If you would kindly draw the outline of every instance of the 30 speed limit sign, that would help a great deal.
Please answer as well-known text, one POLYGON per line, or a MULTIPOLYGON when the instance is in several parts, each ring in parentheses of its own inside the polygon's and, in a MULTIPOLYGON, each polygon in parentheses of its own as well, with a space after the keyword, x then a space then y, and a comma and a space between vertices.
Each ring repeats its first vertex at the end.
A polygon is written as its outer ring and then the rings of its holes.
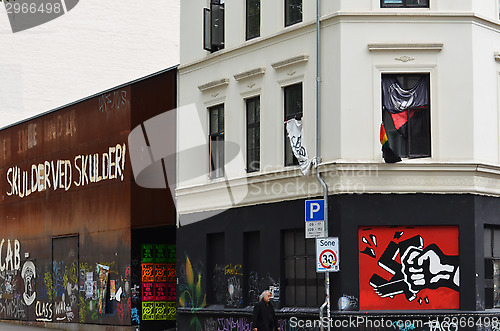
POLYGON ((316 272, 335 272, 339 271, 339 242, 338 237, 334 237, 330 238, 316 238, 316 272))

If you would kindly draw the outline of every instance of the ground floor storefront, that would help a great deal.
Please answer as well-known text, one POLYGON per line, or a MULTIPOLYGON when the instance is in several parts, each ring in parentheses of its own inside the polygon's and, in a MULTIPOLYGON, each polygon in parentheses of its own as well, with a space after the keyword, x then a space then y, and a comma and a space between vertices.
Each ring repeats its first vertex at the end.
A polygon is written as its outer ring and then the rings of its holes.
MULTIPOLYGON (((471 195, 433 194, 351 194, 329 196, 329 236, 339 238, 340 272, 331 273, 330 282, 332 326, 348 330, 456 330, 495 330, 500 328, 494 317, 500 302, 500 264, 500 202, 497 198, 471 195), (415 315, 415 323, 404 322, 415 315)), ((315 239, 305 239, 304 226, 305 199, 236 208, 194 223, 185 224, 180 214, 180 227, 177 232, 178 330, 250 330, 252 308, 263 290, 271 291, 280 324, 288 330, 313 329, 318 328, 319 309, 325 298, 324 275, 316 272, 315 239)))
POLYGON ((20 239, 4 239, 0 241, 0 254, 2 258, 0 269, 0 319, 13 320, 25 324, 42 325, 49 328, 56 328, 68 330, 87 330, 100 326, 118 330, 128 326, 128 329, 155 330, 175 329, 175 303, 176 299, 175 286, 175 226, 163 226, 153 228, 112 231, 104 233, 75 233, 32 240, 24 240, 22 234, 14 237, 20 239))

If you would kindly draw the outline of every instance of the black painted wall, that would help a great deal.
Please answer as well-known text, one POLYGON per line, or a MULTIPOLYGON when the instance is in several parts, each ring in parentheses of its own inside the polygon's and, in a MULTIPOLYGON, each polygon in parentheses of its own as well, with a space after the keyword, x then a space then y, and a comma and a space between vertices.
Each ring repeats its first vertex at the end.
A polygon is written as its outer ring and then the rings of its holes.
MULTIPOLYGON (((332 310, 338 310, 337 303, 340 296, 347 295, 359 298, 358 226, 403 226, 458 225, 459 233, 460 284, 468 284, 460 287, 460 311, 484 311, 484 267, 483 234, 484 224, 500 224, 500 202, 498 198, 469 195, 419 194, 365 194, 329 196, 329 222, 330 236, 338 236, 340 240, 340 272, 331 274, 332 310)), ((207 293, 207 286, 212 286, 212 279, 207 279, 207 235, 224 232, 225 264, 232 266, 243 263, 244 257, 243 241, 246 232, 260 231, 260 273, 266 272, 271 280, 283 283, 281 262, 282 244, 280 237, 282 230, 304 227, 304 200, 291 201, 238 208, 232 209, 208 219, 178 228, 177 237, 178 299, 188 288, 187 258, 188 256, 195 285, 199 279, 201 297, 207 293)), ((208 308, 224 312, 239 310, 227 306, 217 305, 208 308)), ((203 299, 194 304, 205 311, 209 305, 203 305, 203 299)), ((261 290, 269 286, 269 282, 264 281, 260 284, 261 290)), ((181 306, 192 308, 190 303, 181 306)), ((181 308, 181 313, 190 310, 181 308)))

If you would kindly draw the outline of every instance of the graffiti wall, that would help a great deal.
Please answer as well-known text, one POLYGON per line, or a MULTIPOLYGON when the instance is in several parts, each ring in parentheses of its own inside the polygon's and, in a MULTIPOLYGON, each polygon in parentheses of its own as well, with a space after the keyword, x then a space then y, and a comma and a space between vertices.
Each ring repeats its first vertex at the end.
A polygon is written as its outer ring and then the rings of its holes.
POLYGON ((145 321, 157 320, 155 321, 168 320, 176 320, 175 316, 176 310, 175 306, 176 296, 175 287, 176 281, 175 254, 175 245, 157 244, 142 244, 142 276, 141 281, 142 320, 145 321))
MULTIPOLYGON (((26 320, 44 322, 126 325, 140 322, 142 307, 132 305, 133 299, 141 300, 140 261, 138 266, 139 282, 133 286, 133 254, 140 255, 140 248, 132 248, 132 229, 175 224, 175 212, 169 192, 148 191, 135 185, 130 164, 128 138, 131 128, 158 114, 175 108, 175 94, 176 70, 172 69, 82 100, 0 130, 0 219, 2 226, 0 237, 0 319, 26 320)), ((153 303, 144 309, 152 313, 153 318, 168 318, 167 302, 176 302, 171 292, 173 280, 164 278, 170 270, 176 270, 166 262, 153 261, 152 276, 149 299, 153 303)), ((160 230, 157 236, 166 236, 160 230)))
POLYGON ((361 310, 452 309, 459 309, 459 263, 458 226, 425 226, 405 227, 378 226, 374 227, 359 227, 358 232, 359 258, 359 286, 360 290, 359 303, 361 310))
POLYGON ((139 325, 141 329, 154 331, 175 328, 176 324, 176 261, 175 228, 171 227, 157 227, 144 229, 136 229, 132 231, 132 261, 131 304, 131 325, 139 325))

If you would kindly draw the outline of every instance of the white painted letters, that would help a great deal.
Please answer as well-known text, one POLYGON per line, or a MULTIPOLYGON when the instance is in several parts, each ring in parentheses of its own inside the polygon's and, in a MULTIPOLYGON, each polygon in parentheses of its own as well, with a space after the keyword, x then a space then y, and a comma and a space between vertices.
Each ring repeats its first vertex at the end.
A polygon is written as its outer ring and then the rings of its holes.
POLYGON ((27 197, 33 193, 45 191, 51 187, 53 190, 62 189, 67 192, 73 184, 77 187, 88 185, 92 183, 97 183, 103 180, 109 180, 118 179, 123 182, 124 177, 126 154, 126 144, 109 147, 107 152, 101 154, 97 153, 86 155, 78 155, 74 157, 73 162, 70 160, 53 160, 31 165, 30 170, 23 170, 17 166, 9 168, 6 175, 10 188, 6 193, 9 196, 16 195, 21 198, 27 197), (73 167, 76 169, 75 176, 73 176, 73 167))

